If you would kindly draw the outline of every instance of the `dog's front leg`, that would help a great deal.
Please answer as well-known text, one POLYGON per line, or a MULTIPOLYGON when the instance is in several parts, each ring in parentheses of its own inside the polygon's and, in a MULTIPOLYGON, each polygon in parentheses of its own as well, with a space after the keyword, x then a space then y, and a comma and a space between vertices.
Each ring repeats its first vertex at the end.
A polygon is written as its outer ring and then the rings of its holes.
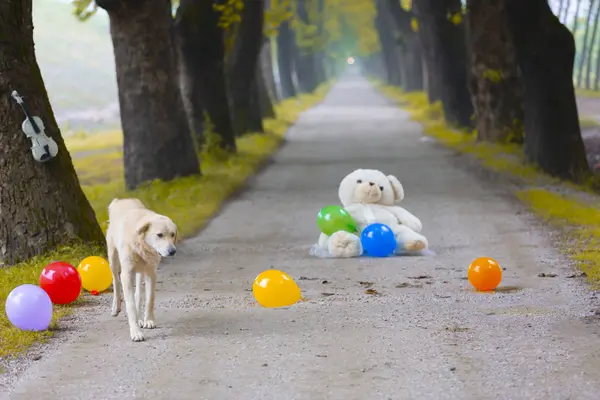
POLYGON ((137 322, 139 327, 143 327, 142 312, 142 301, 141 290, 143 274, 142 272, 137 272, 135 275, 135 298, 136 314, 138 319, 137 322))
POLYGON ((146 273, 145 278, 145 292, 146 296, 145 303, 145 314, 144 319, 143 328, 152 329, 156 327, 154 314, 155 300, 156 273, 155 270, 146 273))
POLYGON ((138 325, 138 318, 134 294, 134 274, 135 274, 130 265, 126 267, 122 264, 121 278, 124 294, 124 298, 126 307, 130 332, 131 340, 135 342, 143 341, 144 339, 143 333, 138 325))

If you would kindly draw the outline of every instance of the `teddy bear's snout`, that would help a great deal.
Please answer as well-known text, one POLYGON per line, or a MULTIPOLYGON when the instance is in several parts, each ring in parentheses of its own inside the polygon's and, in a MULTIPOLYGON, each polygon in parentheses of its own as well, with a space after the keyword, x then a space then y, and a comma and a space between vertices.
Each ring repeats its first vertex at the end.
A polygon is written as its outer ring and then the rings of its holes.
POLYGON ((379 201, 381 197, 382 193, 380 187, 374 182, 369 181, 359 182, 355 189, 355 194, 356 200, 362 203, 375 203, 379 201))

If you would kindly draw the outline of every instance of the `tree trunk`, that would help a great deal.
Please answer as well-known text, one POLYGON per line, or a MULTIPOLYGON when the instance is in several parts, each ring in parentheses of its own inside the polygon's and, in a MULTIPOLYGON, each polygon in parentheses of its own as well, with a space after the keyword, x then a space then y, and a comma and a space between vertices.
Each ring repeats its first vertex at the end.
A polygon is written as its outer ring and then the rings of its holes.
POLYGON ((506 0, 509 26, 515 40, 518 64, 521 70, 524 87, 525 135, 525 152, 527 159, 549 174, 563 178, 578 179, 589 171, 580 130, 578 114, 572 79, 575 51, 573 35, 552 13, 546 0, 506 0))
POLYGON ((563 23, 566 27, 567 21, 567 16, 568 16, 571 4, 571 0, 566 0, 566 3, 562 19, 563 23))
POLYGON ((212 124, 214 133, 220 137, 220 146, 224 149, 231 151, 236 151, 236 145, 230 113, 225 74, 224 61, 225 54, 224 41, 224 32, 218 25, 220 14, 213 9, 214 0, 180 0, 175 19, 175 25, 180 53, 180 58, 185 80, 189 84, 190 97, 190 109, 188 113, 191 117, 191 125, 196 133, 202 134, 198 130, 204 121, 204 109, 208 114, 212 124))
POLYGON ((81 189, 80 185, 54 116, 34 52, 31 0, 0 2, 0 36, 2 43, 0 54, 0 162, 0 267, 17 263, 47 252, 75 240, 102 243, 104 239, 93 210, 81 189), (10 97, 12 90, 16 90, 23 96, 32 116, 39 116, 44 123, 46 135, 53 138, 58 145, 59 151, 55 158, 45 163, 35 161, 30 151, 31 143, 21 130, 21 125, 25 117, 21 109, 10 97))
POLYGON ((590 0, 589 5, 589 10, 587 16, 582 47, 580 54, 578 66, 577 78, 576 83, 577 81, 577 87, 581 88, 581 81, 583 77, 583 69, 586 62, 586 57, 588 52, 587 50, 588 46, 588 42, 590 23, 592 15, 592 9, 594 4, 594 0, 590 0))
MULTIPOLYGON (((581 0, 576 0, 576 5, 574 19, 572 30, 572 34, 574 38, 577 32, 579 23, 578 18, 581 4, 581 0)), ((566 16, 565 14, 565 18, 566 20, 566 16)))
POLYGON ((446 121, 452 125, 463 127, 470 127, 473 108, 468 87, 466 44, 464 23, 453 24, 447 16, 461 11, 461 0, 413 0, 413 8, 419 22, 419 32, 423 32, 427 42, 421 46, 427 49, 427 58, 428 78, 437 77, 440 81, 440 92, 446 121))
POLYGON ((200 173, 198 161, 184 108, 180 89, 176 59, 170 2, 162 0, 133 1, 115 0, 97 0, 96 4, 108 12, 115 57, 120 108, 124 140, 125 187, 131 190, 143 183, 157 179, 168 181, 176 178, 200 173))
POLYGON ((505 143, 510 142, 523 143, 523 110, 522 83, 519 76, 513 37, 509 30, 504 0, 468 0, 468 45, 470 49, 471 85, 472 100, 475 111, 475 123, 478 139, 488 141, 505 143))
POLYGON ((258 120, 251 106, 258 96, 252 96, 252 86, 255 82, 256 70, 262 45, 264 13, 264 1, 246 1, 242 12, 240 25, 236 35, 234 46, 231 55, 231 67, 229 75, 232 100, 232 109, 234 129, 237 135, 252 132, 264 132, 260 115, 258 120))
POLYGON ((395 38, 394 37, 396 30, 391 20, 386 0, 376 0, 376 7, 377 13, 375 17, 375 26, 381 46, 381 55, 385 65, 387 74, 387 82, 389 85, 402 86, 401 74, 399 60, 397 53, 398 51, 395 38))
POLYGON ((275 118, 275 113, 272 101, 268 92, 263 73, 262 68, 262 64, 259 59, 255 74, 255 90, 258 97, 258 101, 260 106, 260 113, 262 118, 275 118))
MULTIPOLYGON (((296 61, 296 71, 299 87, 303 93, 311 93, 318 87, 318 71, 314 54, 312 49, 302 49, 297 46, 296 61)), ((297 0, 296 2, 298 18, 305 24, 310 24, 311 22, 307 11, 305 7, 305 0, 297 0)))
POLYGON ((266 86, 267 92, 269 96, 273 103, 276 103, 280 101, 280 98, 275 81, 274 75, 272 55, 271 48, 272 50, 271 41, 270 37, 265 39, 261 52, 259 60, 259 64, 262 76, 266 86))
POLYGON ((401 35, 401 42, 400 47, 402 64, 401 73, 401 81, 404 92, 419 91, 424 90, 423 71, 421 49, 418 37, 411 27, 411 20, 413 17, 412 13, 402 8, 398 0, 388 0, 388 7, 390 12, 401 35))
POLYGON ((285 99, 296 96, 296 89, 294 84, 292 75, 293 69, 293 47, 295 39, 294 37, 294 33, 290 27, 289 21, 284 21, 279 26, 277 38, 277 50, 278 68, 281 90, 282 99, 285 99))
POLYGON ((589 90, 591 87, 591 73, 593 61, 593 55, 598 25, 600 14, 600 1, 597 2, 598 5, 596 10, 590 43, 588 48, 587 61, 585 81, 585 89, 589 90))

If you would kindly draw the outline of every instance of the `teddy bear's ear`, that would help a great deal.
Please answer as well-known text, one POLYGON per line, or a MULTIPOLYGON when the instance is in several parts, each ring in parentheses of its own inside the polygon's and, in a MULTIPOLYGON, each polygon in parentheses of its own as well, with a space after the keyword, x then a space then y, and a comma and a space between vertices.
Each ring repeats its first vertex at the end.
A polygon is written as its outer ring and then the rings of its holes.
POLYGON ((403 187, 399 181, 396 177, 392 175, 388 175, 387 178, 391 184, 392 187, 394 192, 394 197, 395 203, 397 203, 403 200, 404 196, 404 194, 403 187))

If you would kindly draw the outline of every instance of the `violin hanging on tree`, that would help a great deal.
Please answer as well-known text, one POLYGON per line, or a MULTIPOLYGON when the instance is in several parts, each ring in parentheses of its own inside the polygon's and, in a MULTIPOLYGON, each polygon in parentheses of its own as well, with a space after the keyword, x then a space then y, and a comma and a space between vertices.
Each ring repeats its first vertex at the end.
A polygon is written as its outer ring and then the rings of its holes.
POLYGON ((22 97, 14 90, 11 95, 11 96, 21 108, 25 115, 25 119, 22 124, 21 129, 31 141, 31 151, 35 160, 39 162, 45 162, 49 161, 57 155, 58 151, 58 145, 53 139, 45 134, 45 127, 42 120, 37 116, 31 116, 22 97))

